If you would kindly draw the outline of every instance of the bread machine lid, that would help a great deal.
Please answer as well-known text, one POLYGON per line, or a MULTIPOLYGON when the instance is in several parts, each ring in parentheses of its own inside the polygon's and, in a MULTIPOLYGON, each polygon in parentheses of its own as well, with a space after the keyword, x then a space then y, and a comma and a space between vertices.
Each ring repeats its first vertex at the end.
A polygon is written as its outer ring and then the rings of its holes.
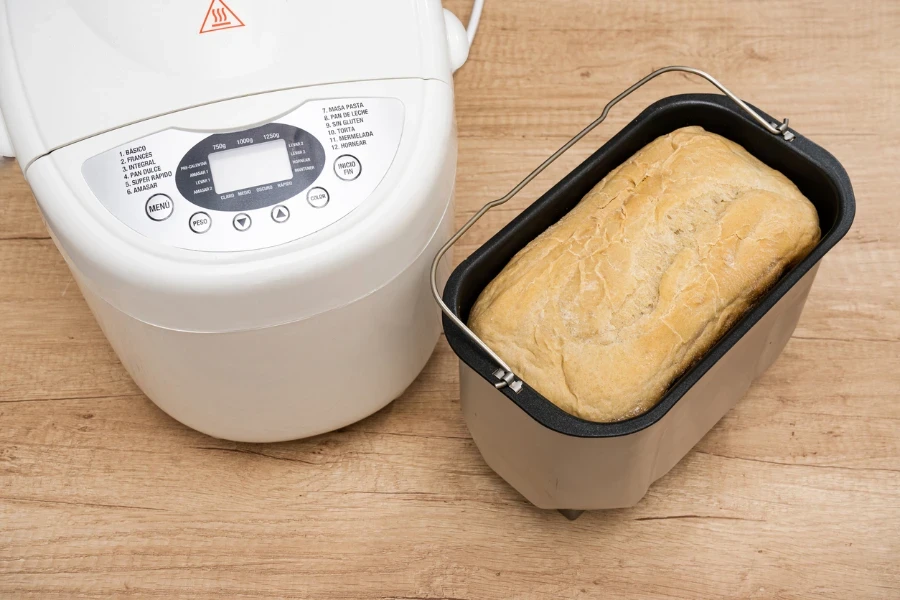
POLYGON ((437 79, 452 83, 441 0, 344 0, 340 2, 261 0, 0 0, 0 16, 9 32, 0 32, 10 42, 2 44, 2 85, 9 91, 0 95, 8 124, 26 118, 27 146, 14 137, 22 164, 57 148, 118 127, 182 109, 233 98, 296 87, 363 80, 406 78, 437 79), (29 114, 8 114, 9 105, 29 114))

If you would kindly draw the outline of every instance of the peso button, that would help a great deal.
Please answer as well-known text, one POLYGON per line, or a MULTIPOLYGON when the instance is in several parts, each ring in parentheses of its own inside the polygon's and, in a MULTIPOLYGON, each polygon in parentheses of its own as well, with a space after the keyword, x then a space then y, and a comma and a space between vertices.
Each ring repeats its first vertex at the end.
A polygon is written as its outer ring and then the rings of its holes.
POLYGON ((309 190, 307 197, 308 203, 315 208, 323 208, 329 203, 330 197, 328 191, 321 187, 316 187, 309 190))
POLYGON ((211 218, 206 212, 197 212, 191 216, 189 223, 191 229, 194 233, 201 234, 207 232, 211 226, 211 218))
POLYGON ((154 221, 163 221, 167 219, 173 214, 174 208, 174 204, 170 197, 164 194, 155 194, 146 202, 145 210, 148 217, 154 221))
POLYGON ((361 164, 357 158, 351 155, 344 155, 335 160, 334 166, 335 174, 341 179, 345 181, 352 181, 358 178, 361 174, 362 168, 361 164))

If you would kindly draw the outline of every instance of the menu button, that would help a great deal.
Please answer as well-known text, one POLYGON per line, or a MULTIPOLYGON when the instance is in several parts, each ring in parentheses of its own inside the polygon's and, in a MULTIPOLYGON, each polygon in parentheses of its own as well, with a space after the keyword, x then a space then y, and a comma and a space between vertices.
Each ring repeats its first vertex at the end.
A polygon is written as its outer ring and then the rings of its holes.
POLYGON ((147 216, 154 221, 163 221, 167 219, 173 214, 174 208, 174 204, 171 198, 164 194, 156 194, 149 199, 146 204, 145 209, 147 216))

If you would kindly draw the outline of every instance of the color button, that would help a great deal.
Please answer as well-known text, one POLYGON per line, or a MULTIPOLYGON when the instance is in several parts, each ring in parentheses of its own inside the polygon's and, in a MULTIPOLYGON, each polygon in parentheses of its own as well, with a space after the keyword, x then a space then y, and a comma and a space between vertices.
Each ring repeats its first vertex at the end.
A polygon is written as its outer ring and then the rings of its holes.
POLYGON ((330 197, 328 191, 321 187, 316 187, 309 190, 307 197, 308 203, 315 208, 323 208, 329 203, 330 197))

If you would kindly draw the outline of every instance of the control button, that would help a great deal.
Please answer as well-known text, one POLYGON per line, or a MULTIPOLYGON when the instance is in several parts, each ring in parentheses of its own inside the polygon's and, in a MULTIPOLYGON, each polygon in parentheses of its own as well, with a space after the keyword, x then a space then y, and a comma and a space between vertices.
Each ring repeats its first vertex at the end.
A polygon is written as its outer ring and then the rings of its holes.
POLYGON ((290 212, 287 207, 280 205, 273 207, 271 214, 273 220, 278 223, 283 223, 287 221, 290 217, 290 212))
POLYGON ((233 224, 236 230, 241 231, 246 231, 251 227, 252 223, 250 216, 245 213, 240 213, 233 218, 233 224))
POLYGON ((173 214, 174 208, 174 204, 170 197, 164 194, 155 194, 147 202, 145 208, 146 213, 149 218, 155 221, 163 221, 167 219, 173 214))
POLYGON ((351 155, 342 155, 335 161, 334 168, 336 175, 341 179, 345 181, 351 181, 356 179, 360 176, 362 169, 361 164, 357 158, 351 155))
POLYGON ((207 232, 211 226, 211 218, 206 212, 197 212, 192 215, 189 222, 190 227, 193 232, 200 234, 207 232))
POLYGON ((307 197, 308 203, 315 208, 323 208, 329 203, 330 197, 328 191, 321 187, 316 187, 309 190, 307 197))

